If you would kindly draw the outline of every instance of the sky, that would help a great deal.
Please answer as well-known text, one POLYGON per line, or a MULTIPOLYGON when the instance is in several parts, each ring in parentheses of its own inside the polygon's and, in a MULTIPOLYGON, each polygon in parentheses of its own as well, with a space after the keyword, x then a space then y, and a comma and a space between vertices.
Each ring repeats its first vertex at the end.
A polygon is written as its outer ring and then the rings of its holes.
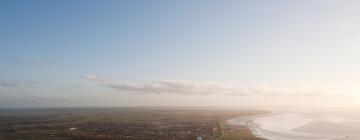
POLYGON ((211 0, 185 0, 181 1, 149 0, 65 0, 59 1, 37 0, 2 0, 0 4, 0 108, 33 107, 133 106, 305 106, 360 107, 360 16, 359 1, 339 0, 294 1, 288 0, 227 0, 223 1, 211 0))

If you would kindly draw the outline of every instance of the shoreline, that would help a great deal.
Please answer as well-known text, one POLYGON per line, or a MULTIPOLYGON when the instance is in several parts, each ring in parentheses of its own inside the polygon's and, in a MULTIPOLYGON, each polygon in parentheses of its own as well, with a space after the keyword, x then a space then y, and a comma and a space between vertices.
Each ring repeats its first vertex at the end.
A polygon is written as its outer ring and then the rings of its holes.
POLYGON ((304 132, 293 130, 300 127, 305 126, 312 122, 317 121, 312 119, 306 118, 301 115, 296 114, 296 115, 289 113, 270 113, 266 114, 243 117, 237 117, 230 119, 225 122, 231 125, 235 125, 244 126, 248 128, 256 137, 268 140, 348 140, 350 136, 346 135, 331 135, 311 133, 304 132), (279 119, 283 119, 280 122, 279 119), (283 125, 288 124, 290 125, 283 125))

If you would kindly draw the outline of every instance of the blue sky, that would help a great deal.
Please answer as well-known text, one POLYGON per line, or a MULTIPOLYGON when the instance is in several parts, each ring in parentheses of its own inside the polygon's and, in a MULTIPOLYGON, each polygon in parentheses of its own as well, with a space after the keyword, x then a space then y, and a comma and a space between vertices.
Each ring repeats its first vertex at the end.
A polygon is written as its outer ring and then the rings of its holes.
MULTIPOLYGON (((331 1, 327 0, 311 1, 267 1, 263 0, 235 1, 116 1, 67 0, 63 1, 29 0, 31 1, 0 1, 0 79, 2 83, 0 87, 1 105, 7 107, 36 106, 118 106, 147 105, 172 106, 192 105, 197 106, 217 105, 226 106, 259 105, 269 105, 261 100, 263 94, 268 94, 274 98, 273 101, 292 100, 289 94, 304 95, 304 100, 309 99, 308 94, 320 99, 325 96, 332 100, 334 94, 344 96, 357 96, 359 81, 359 28, 357 1, 331 1), (216 93, 191 95, 199 91, 204 92, 214 91, 228 94, 231 88, 231 94, 240 93, 235 97, 216 93), (251 103, 242 102, 249 99, 251 103), (273 93, 280 97, 273 97, 273 93), (87 103, 92 100, 93 104, 87 103)), ((284 102, 278 105, 287 105, 290 103, 284 102)), ((340 102, 349 102, 347 98, 340 102)), ((302 101, 295 105, 301 105, 302 101)))

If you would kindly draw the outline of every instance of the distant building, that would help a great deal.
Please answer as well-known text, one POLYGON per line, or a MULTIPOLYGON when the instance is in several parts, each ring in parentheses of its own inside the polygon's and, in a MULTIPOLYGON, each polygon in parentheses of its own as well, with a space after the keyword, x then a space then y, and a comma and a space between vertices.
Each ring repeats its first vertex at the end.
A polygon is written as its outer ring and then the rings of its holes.
POLYGON ((71 127, 73 128, 69 128, 69 130, 73 131, 77 129, 78 128, 71 127))

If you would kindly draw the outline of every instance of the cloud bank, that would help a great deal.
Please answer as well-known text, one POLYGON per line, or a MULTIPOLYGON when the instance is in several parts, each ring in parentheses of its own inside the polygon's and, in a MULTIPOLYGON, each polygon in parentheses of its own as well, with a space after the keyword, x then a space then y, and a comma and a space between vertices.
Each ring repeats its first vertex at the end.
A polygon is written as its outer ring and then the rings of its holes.
POLYGON ((315 88, 311 87, 301 88, 273 88, 270 86, 238 86, 236 87, 228 85, 218 83, 210 82, 199 83, 186 80, 174 81, 176 80, 166 80, 154 81, 147 83, 130 83, 126 82, 120 83, 116 83, 112 81, 99 78, 93 75, 83 75, 82 78, 89 80, 94 81, 100 85, 106 87, 118 90, 119 91, 135 93, 150 94, 168 94, 191 95, 214 95, 237 96, 257 95, 266 96, 312 96, 317 95, 324 96, 343 96, 341 90, 334 88, 315 88))
POLYGON ((193 95, 198 94, 202 95, 211 94, 216 94, 229 95, 233 94, 240 95, 245 95, 246 92, 252 92, 251 90, 245 91, 239 91, 234 89, 229 86, 223 85, 221 84, 208 82, 204 83, 196 83, 191 81, 183 80, 179 81, 169 80, 165 80, 155 81, 148 83, 140 84, 130 83, 124 82, 126 83, 115 83, 111 81, 98 78, 96 76, 92 75, 85 75, 81 77, 88 80, 94 81, 101 85, 121 91, 124 91, 138 93, 149 93, 156 94, 169 93, 174 94, 193 95))
POLYGON ((4 88, 13 87, 20 87, 27 86, 36 85, 40 83, 36 81, 28 81, 24 80, 26 81, 14 80, 6 80, 0 79, 0 87, 6 87, 4 88))

